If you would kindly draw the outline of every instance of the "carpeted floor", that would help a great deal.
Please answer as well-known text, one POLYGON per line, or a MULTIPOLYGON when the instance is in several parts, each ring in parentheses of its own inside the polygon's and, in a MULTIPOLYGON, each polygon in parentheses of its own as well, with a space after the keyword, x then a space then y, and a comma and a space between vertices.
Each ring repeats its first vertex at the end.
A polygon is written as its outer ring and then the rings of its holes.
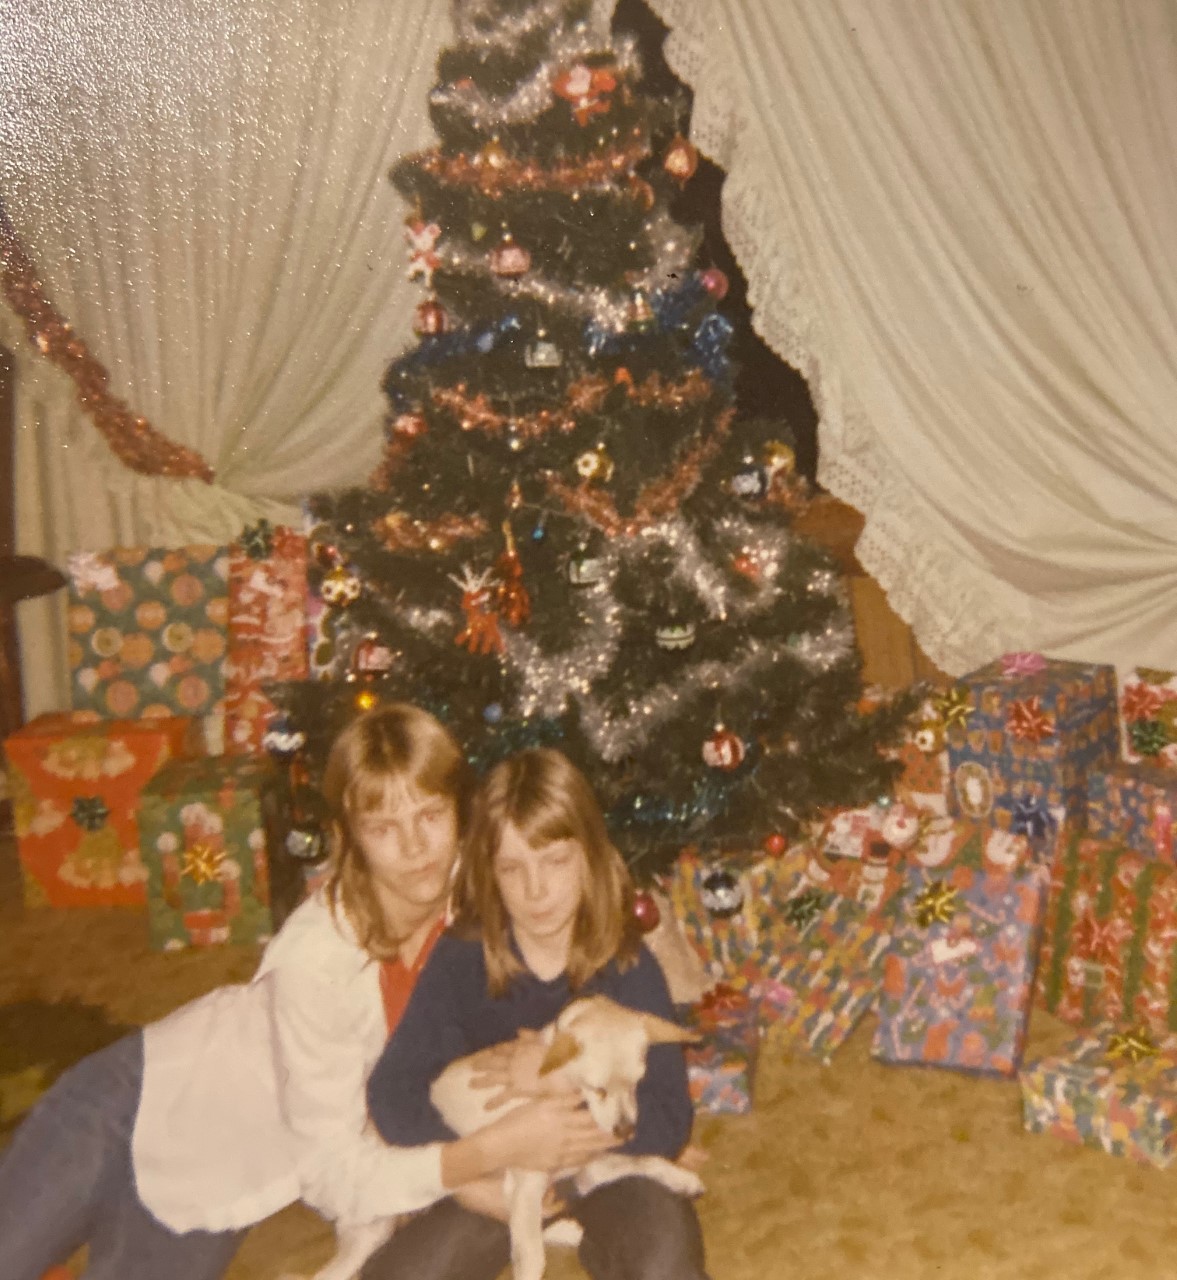
MULTIPOLYGON (((1177 1176, 1021 1131, 1018 1086, 941 1071, 884 1067, 869 1059, 869 1027, 862 1027, 828 1067, 806 1060, 765 1060, 757 1080, 755 1112, 743 1117, 701 1117, 696 1134, 711 1157, 704 1173, 709 1189, 701 1205, 713 1280, 843 1280, 847 1277, 910 1280, 1035 1280, 1177 1276, 1177 1221, 1169 1216, 1177 1176)), ((257 954, 247 947, 165 956, 148 950, 143 918, 131 912, 23 912, 0 855, 0 1012, 26 1002, 74 1000, 88 1007, 85 1036, 106 1036, 109 1024, 142 1024, 221 982, 247 978, 257 954)), ((229 1280, 271 1280, 285 1270, 311 1271, 331 1253, 331 1233, 313 1213, 294 1207, 251 1231, 229 1280)), ((1056 1047, 1070 1032, 1038 1012, 1032 1022, 1031 1054, 1056 1047)), ((572 1280, 582 1274, 568 1254, 553 1258, 550 1280, 572 1280)), ((3 1059, 17 1063, 22 1046, 8 1044, 3 1059)), ((44 1046, 24 1045, 30 1056, 42 1056, 44 1046)))

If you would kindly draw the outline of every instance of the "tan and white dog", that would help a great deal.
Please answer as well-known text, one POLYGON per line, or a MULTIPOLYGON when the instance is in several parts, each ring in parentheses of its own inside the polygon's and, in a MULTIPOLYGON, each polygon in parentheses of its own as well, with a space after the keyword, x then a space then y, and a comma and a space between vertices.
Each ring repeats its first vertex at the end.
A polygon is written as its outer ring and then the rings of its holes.
MULTIPOLYGON (((648 1047, 655 1044, 689 1042, 695 1035, 667 1020, 628 1009, 602 995, 576 998, 539 1034, 547 1048, 539 1072, 548 1085, 570 1085, 579 1091, 597 1125, 623 1142, 633 1135, 637 1118, 636 1088, 645 1071, 648 1047)), ((543 1220, 544 1199, 552 1177, 540 1171, 511 1170, 505 1176, 514 1280, 541 1280, 545 1266, 545 1242, 573 1245, 579 1242, 580 1226, 570 1219, 559 1219, 545 1230, 543 1220)), ((474 1084, 484 1068, 478 1053, 451 1063, 432 1085, 431 1100, 448 1125, 460 1136, 469 1135, 501 1116, 507 1107, 522 1105, 523 1099, 514 1099, 490 1108, 500 1089, 474 1084)), ((652 1177, 675 1193, 694 1197, 704 1189, 698 1175, 662 1157, 607 1154, 576 1170, 565 1170, 554 1177, 572 1177, 579 1195, 629 1175, 652 1177)), ((356 1228, 337 1222, 337 1253, 313 1280, 352 1280, 368 1257, 392 1234, 397 1221, 393 1218, 356 1228)))

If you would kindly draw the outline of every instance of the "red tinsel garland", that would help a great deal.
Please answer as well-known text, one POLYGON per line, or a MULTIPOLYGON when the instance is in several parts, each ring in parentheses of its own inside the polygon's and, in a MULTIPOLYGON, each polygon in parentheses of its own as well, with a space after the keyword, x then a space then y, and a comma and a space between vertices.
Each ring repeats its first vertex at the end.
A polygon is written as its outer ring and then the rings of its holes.
POLYGON ((22 321, 34 346, 73 379, 79 401, 118 458, 128 468, 140 474, 199 479, 210 484, 215 478, 213 467, 196 452, 167 439, 108 390, 109 373, 47 299, 33 263, 18 236, 4 208, 0 202, 0 291, 22 321))

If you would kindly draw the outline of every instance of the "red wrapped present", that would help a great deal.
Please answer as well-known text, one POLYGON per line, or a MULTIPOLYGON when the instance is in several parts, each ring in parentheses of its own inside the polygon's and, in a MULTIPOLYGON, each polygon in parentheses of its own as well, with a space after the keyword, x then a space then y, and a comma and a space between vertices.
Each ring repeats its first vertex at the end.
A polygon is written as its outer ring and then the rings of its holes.
POLYGON ((276 708, 264 690, 269 682, 306 679, 309 670, 305 642, 307 583, 307 542, 304 536, 286 527, 272 528, 263 520, 245 531, 231 550, 229 565, 229 647, 226 661, 225 748, 229 754, 252 754, 261 750, 263 733, 276 708))
POLYGON ((190 754, 194 722, 187 717, 157 717, 140 720, 105 720, 77 712, 49 714, 35 719, 7 739, 5 745, 26 902, 30 906, 144 906, 146 872, 140 858, 137 818, 142 788, 165 760, 190 754))

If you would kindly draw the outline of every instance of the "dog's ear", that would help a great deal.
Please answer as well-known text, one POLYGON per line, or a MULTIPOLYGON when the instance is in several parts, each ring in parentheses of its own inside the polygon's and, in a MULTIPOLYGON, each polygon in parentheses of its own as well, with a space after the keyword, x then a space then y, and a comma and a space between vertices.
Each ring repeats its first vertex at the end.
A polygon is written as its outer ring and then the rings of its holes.
POLYGON ((577 1057, 581 1050, 580 1042, 568 1031, 557 1031, 539 1068, 539 1075, 544 1076, 560 1068, 577 1057))
POLYGON ((695 1042, 700 1038, 697 1033, 653 1014, 644 1013, 640 1016, 649 1044, 678 1043, 688 1043, 695 1042))

